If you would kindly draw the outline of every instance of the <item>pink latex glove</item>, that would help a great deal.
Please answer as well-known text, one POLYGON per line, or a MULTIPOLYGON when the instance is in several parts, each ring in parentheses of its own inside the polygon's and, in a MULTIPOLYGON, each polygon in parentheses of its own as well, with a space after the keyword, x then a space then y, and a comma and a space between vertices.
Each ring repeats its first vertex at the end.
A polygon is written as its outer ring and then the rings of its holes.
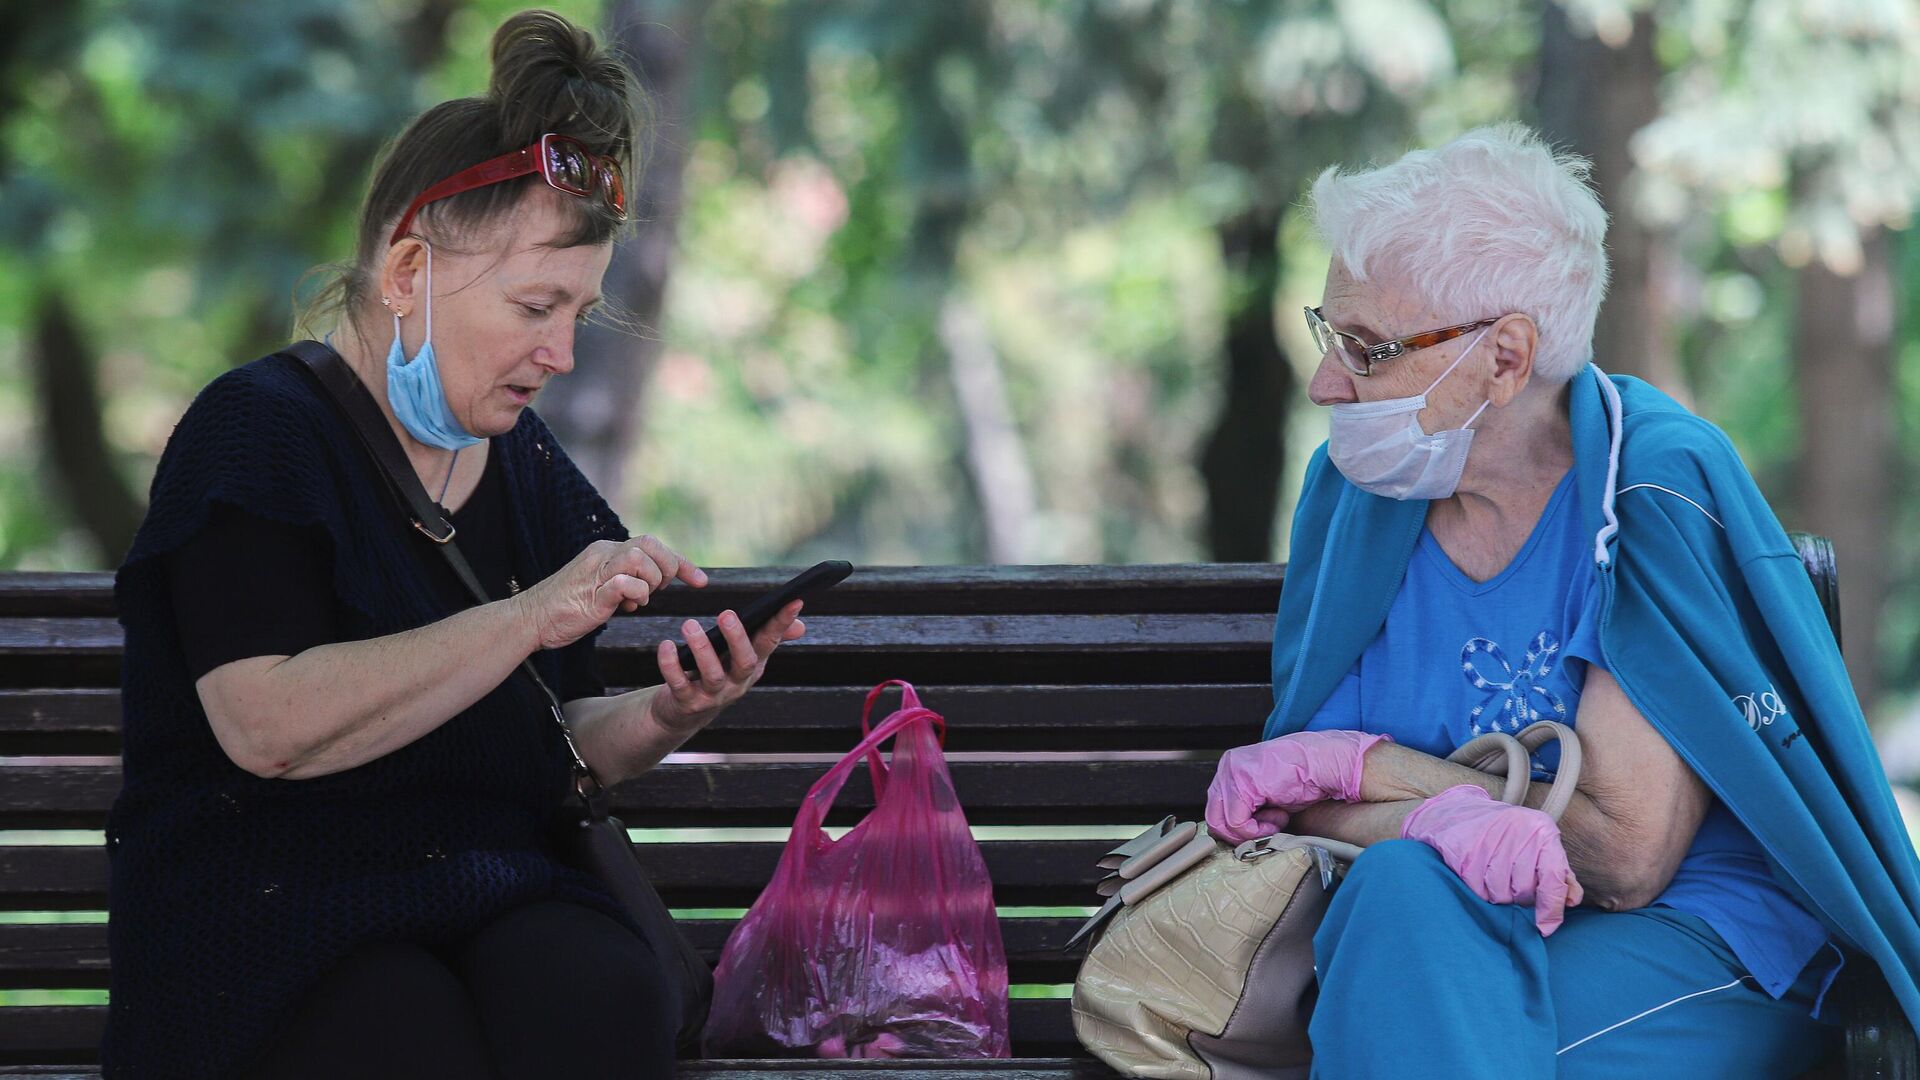
POLYGON ((1583 891, 1570 867, 1556 822, 1541 810, 1498 802, 1480 787, 1470 784, 1451 787, 1423 803, 1405 818, 1401 836, 1432 846, 1475 894, 1494 904, 1533 904, 1535 922, 1543 936, 1549 936, 1562 924, 1565 909, 1583 901, 1583 891))
POLYGON ((1219 839, 1237 844, 1276 833, 1284 827, 1292 812, 1326 800, 1358 802, 1365 752, 1379 742, 1392 740, 1387 736, 1347 730, 1301 732, 1227 751, 1220 761, 1208 793, 1206 819, 1210 832, 1219 839))

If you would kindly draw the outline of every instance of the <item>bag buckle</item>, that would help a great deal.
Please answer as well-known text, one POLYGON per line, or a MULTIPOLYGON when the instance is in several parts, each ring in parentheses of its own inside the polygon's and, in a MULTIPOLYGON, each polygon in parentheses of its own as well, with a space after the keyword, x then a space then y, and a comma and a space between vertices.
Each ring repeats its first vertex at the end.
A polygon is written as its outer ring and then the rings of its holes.
POLYGON ((446 531, 444 536, 437 535, 423 522, 416 518, 412 522, 415 529, 437 544, 445 545, 453 541, 457 532, 456 528, 449 522, 442 521, 446 531))
POLYGON ((1274 836, 1267 836, 1242 843, 1234 848, 1234 855, 1237 860, 1244 862, 1251 862, 1278 853, 1283 849, 1273 845, 1274 836))
POLYGON ((1323 889, 1332 889, 1337 872, 1334 863, 1334 854, 1328 847, 1340 848, 1340 856, 1350 862, 1357 857, 1359 849, 1322 838, 1277 833, 1239 844, 1234 850, 1235 858, 1243 862, 1252 862, 1287 850, 1306 849, 1318 873, 1323 889))
POLYGON ((576 794, 591 808, 592 801, 602 795, 606 790, 579 752, 564 714, 558 706, 549 705, 549 711, 559 726, 563 741, 570 756, 576 794))
POLYGON ((574 789, 581 799, 589 804, 603 794, 605 789, 589 769, 575 768, 574 773, 574 789))

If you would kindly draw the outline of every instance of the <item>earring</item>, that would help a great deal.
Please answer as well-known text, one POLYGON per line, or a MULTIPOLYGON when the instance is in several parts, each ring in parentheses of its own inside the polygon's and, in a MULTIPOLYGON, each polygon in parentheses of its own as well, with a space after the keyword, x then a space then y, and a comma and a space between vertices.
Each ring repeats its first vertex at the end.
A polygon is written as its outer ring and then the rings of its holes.
POLYGON ((391 298, 383 296, 381 300, 382 305, 391 309, 392 305, 391 298))

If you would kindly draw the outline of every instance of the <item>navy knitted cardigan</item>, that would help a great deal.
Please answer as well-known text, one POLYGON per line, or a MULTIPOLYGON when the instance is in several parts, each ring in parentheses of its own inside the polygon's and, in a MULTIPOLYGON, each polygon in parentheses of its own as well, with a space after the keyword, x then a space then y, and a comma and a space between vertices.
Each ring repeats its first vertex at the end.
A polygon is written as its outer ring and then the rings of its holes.
MULTIPOLYGON (((116 580, 116 605, 126 635, 122 680, 124 785, 109 818, 111 995, 103 1058, 107 1077, 222 1077, 243 1068, 268 1044, 315 979, 356 945, 377 940, 432 944, 468 934, 510 909, 541 898, 567 899, 625 918, 592 878, 557 862, 547 832, 569 782, 568 764, 555 725, 524 677, 511 677, 475 705, 408 746, 352 770, 305 780, 265 780, 235 766, 217 744, 196 693, 177 634, 162 556, 193 537, 218 501, 289 526, 319 526, 331 544, 333 588, 346 640, 370 639, 412 629, 451 615, 422 576, 423 560, 443 558, 428 541, 399 524, 381 481, 344 417, 298 361, 276 354, 224 374, 203 390, 172 434, 153 481, 148 512, 116 580)), ((503 456, 517 581, 538 582, 598 538, 626 539, 627 531, 530 409, 489 451, 503 456)), ((550 685, 560 685, 559 655, 548 651, 534 658, 550 685)))

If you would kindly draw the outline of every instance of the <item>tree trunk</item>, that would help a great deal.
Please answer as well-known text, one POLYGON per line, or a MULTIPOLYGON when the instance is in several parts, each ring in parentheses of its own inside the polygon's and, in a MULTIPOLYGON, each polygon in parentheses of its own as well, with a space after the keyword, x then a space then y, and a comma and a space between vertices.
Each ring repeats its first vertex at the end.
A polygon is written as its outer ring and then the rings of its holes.
POLYGON ((947 357, 965 434, 967 465, 980 501, 989 562, 1003 564, 1033 562, 1033 532, 1036 508, 1035 483, 1009 404, 1000 362, 984 320, 970 302, 952 293, 942 303, 938 321, 938 335, 947 357))
POLYGON ((1606 371, 1639 376, 1686 403, 1690 396, 1673 343, 1672 314, 1667 298, 1673 294, 1674 263, 1668 239, 1641 226, 1631 209, 1632 162, 1628 147, 1630 139, 1658 115, 1661 67, 1654 50, 1655 25, 1650 11, 1634 15, 1630 36, 1615 47, 1595 36, 1576 31, 1558 0, 1544 3, 1536 103, 1542 132, 1553 143, 1592 159, 1594 185, 1611 218, 1608 243, 1613 279, 1599 314, 1594 337, 1594 360, 1606 371))
POLYGON ((1199 463, 1207 491, 1207 531, 1209 556, 1216 561, 1262 562, 1272 560, 1286 442, 1286 417, 1298 382, 1274 332, 1274 303, 1280 272, 1278 237, 1282 211, 1258 206, 1218 227, 1218 235, 1230 280, 1225 346, 1227 373, 1220 415, 1199 463))
POLYGON ((34 315, 30 348, 43 449, 52 466, 51 484, 93 541, 105 566, 116 565, 128 550, 143 513, 142 505, 116 468, 102 428, 103 403, 97 377, 97 360, 70 305, 57 289, 49 288, 41 297, 34 315))
POLYGON ((1896 294, 1888 232, 1877 228, 1863 238, 1864 263, 1852 277, 1835 273, 1817 259, 1799 272, 1794 351, 1802 434, 1798 499, 1804 516, 1795 526, 1832 538, 1838 562, 1845 658, 1862 706, 1871 709, 1879 690, 1879 627, 1888 581, 1890 510, 1895 450, 1893 367, 1896 294))
POLYGON ((642 329, 638 334, 614 326, 590 324, 575 337, 575 371, 552 383, 542 395, 540 410, 583 473, 617 508, 621 504, 626 463, 639 432, 639 416, 645 385, 665 346, 659 332, 681 213, 684 168, 693 136, 688 99, 696 62, 697 36, 706 8, 705 0, 616 0, 608 14, 617 48, 633 67, 649 102, 651 127, 643 133, 642 174, 631 198, 636 230, 617 246, 603 284, 603 294, 614 310, 642 329))

